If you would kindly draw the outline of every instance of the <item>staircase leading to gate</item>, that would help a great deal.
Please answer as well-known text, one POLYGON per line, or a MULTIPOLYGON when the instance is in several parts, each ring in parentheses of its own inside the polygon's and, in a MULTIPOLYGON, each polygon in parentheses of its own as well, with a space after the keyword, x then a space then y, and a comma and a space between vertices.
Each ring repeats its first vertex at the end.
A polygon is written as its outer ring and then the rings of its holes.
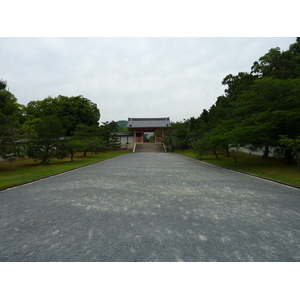
POLYGON ((160 143, 136 143, 135 146, 135 151, 133 152, 165 152, 165 150, 162 144, 160 143))

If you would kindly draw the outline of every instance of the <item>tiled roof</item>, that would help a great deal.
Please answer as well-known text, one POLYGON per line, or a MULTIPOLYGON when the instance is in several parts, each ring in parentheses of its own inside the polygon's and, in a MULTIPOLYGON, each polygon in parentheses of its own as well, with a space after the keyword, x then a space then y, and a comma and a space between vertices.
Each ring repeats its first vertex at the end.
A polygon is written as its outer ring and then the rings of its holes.
POLYGON ((162 118, 128 118, 127 128, 155 128, 160 127, 158 128, 170 127, 170 119, 169 117, 166 117, 162 118))

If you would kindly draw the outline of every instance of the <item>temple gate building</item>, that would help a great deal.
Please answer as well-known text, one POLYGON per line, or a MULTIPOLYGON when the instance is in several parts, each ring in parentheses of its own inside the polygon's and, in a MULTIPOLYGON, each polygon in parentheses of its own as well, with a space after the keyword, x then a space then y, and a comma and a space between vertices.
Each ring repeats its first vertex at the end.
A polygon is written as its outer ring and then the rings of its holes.
POLYGON ((128 118, 127 128, 128 128, 130 132, 133 132, 134 143, 143 143, 144 141, 144 137, 146 133, 154 135, 154 142, 158 142, 162 141, 165 133, 171 125, 170 123, 170 119, 169 117, 166 117, 162 118, 128 118))

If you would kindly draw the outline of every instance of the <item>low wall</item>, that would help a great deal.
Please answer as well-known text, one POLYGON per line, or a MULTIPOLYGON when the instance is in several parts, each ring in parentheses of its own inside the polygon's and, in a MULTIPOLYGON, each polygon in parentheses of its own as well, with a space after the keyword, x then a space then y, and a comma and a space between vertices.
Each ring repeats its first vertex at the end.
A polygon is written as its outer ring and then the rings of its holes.
POLYGON ((134 146, 134 143, 130 143, 126 144, 122 144, 120 145, 120 149, 121 149, 124 150, 122 149, 132 150, 134 146))

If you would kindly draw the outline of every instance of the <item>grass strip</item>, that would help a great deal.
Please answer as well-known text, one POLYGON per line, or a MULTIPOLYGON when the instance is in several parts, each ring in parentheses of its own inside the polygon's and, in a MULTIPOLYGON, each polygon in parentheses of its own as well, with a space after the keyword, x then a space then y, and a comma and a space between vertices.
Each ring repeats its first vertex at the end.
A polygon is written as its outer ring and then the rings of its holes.
MULTIPOLYGON (((297 165, 286 165, 283 159, 274 157, 264 158, 261 156, 239 152, 235 153, 236 162, 236 164, 233 157, 227 157, 225 153, 218 153, 219 160, 214 155, 210 154, 203 157, 199 160, 210 163, 224 167, 234 170, 241 171, 246 173, 256 175, 265 178, 300 187, 300 174, 297 169, 297 165)), ((186 150, 175 150, 175 153, 183 155, 195 159, 199 159, 195 153, 190 149, 186 150)))
POLYGON ((124 154, 129 152, 120 150, 119 151, 107 152, 96 154, 92 156, 82 157, 82 153, 78 153, 78 155, 74 157, 74 161, 72 163, 69 158, 63 160, 55 159, 51 160, 50 164, 42 164, 39 162, 35 162, 31 159, 23 159, 12 162, 4 161, 0 161, 0 190, 1 190, 18 185, 28 182, 46 177, 92 164, 124 154))

